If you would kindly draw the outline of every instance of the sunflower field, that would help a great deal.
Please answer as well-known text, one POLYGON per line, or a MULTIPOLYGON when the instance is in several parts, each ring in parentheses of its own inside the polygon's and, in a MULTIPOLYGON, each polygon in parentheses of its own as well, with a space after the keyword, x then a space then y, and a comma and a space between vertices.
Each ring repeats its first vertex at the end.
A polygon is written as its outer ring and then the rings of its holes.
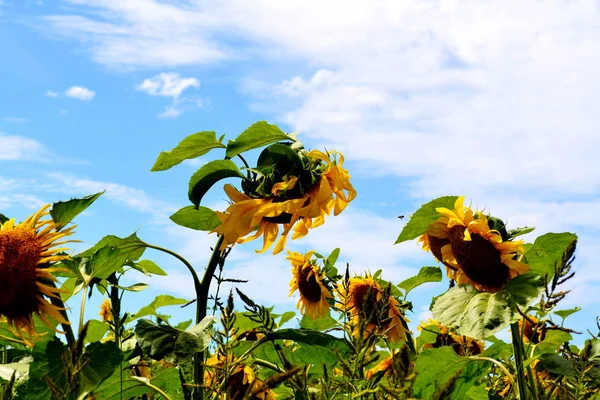
POLYGON ((600 326, 583 334, 568 327, 568 317, 580 310, 561 308, 561 301, 570 294, 563 284, 574 276, 577 236, 572 233, 541 233, 531 244, 519 239, 533 227, 507 227, 500 217, 466 206, 465 196, 445 196, 431 200, 409 215, 397 238, 381 238, 396 244, 411 240, 431 255, 431 266, 423 266, 416 275, 397 282, 386 281, 386 271, 355 273, 356 267, 337 263, 341 249, 314 249, 303 254, 286 250, 288 239, 299 240, 343 211, 357 196, 342 154, 331 149, 309 150, 293 135, 261 120, 227 142, 210 130, 189 135, 171 150, 160 153, 151 171, 165 171, 189 159, 211 155, 190 178, 188 197, 191 204, 171 215, 172 223, 215 237, 208 266, 195 266, 174 251, 146 242, 136 234, 123 238, 107 234, 93 247, 77 254, 70 250, 78 235, 73 220, 96 201, 102 193, 47 205, 27 218, 0 215, 0 398, 33 400, 128 399, 198 400, 203 399, 302 399, 600 399, 600 326), (290 294, 299 298, 296 310, 275 311, 271 304, 259 304, 244 292, 243 279, 224 279, 228 257, 238 244, 263 239, 256 252, 286 253, 290 266, 290 294), (166 273, 154 262, 143 257, 148 248, 176 258, 193 282, 196 296, 190 301, 162 294, 136 312, 123 311, 144 285, 125 286, 123 277, 134 270, 158 279, 166 273), (434 319, 419 321, 416 329, 409 328, 412 309, 411 292, 420 285, 447 280, 449 288, 432 299, 430 309, 434 319), (239 185, 223 185, 230 204, 223 210, 213 210, 202 204, 208 190, 220 190, 220 180, 235 178, 239 185), (168 306, 183 306, 191 321, 174 324, 158 309, 168 306), (98 319, 84 320, 86 304, 92 296, 103 300, 98 319), (223 283, 236 286, 234 291, 221 291, 223 283), (510 332, 509 342, 497 337, 500 332, 510 332))

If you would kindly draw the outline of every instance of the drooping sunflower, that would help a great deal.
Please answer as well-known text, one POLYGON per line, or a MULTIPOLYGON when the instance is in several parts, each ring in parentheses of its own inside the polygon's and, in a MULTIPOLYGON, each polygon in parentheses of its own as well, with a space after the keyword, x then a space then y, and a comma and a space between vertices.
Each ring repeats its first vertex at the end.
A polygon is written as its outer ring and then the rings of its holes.
POLYGON ((510 280, 519 275, 528 272, 529 266, 518 259, 524 254, 523 241, 516 241, 504 240, 502 234, 497 230, 491 228, 491 220, 481 212, 474 212, 468 207, 464 207, 464 195, 456 200, 453 210, 441 207, 435 209, 441 216, 431 224, 425 234, 419 239, 424 250, 432 252, 434 256, 446 266, 448 277, 454 280, 459 284, 471 284, 478 290, 494 293, 502 289, 510 280))
MULTIPOLYGON (((223 212, 216 212, 221 224, 212 231, 224 235, 224 240, 221 250, 229 245, 251 241, 263 236, 264 242, 262 249, 256 252, 262 253, 272 246, 279 236, 273 255, 281 252, 285 247, 289 233, 293 229, 292 239, 298 239, 305 236, 309 230, 323 224, 326 216, 332 214, 337 215, 344 210, 348 203, 356 197, 356 192, 351 183, 348 171, 342 167, 344 159, 340 153, 334 152, 325 153, 317 151, 292 150, 299 161, 293 164, 280 167, 277 162, 267 168, 276 172, 280 169, 288 171, 286 175, 274 174, 266 175, 255 182, 246 184, 244 194, 228 183, 224 188, 232 204, 223 212), (280 226, 282 231, 279 237, 280 226)), ((287 157, 284 162, 290 162, 287 157)), ((275 144, 281 148, 282 144, 275 144)))
POLYGON ((214 355, 207 360, 206 365, 210 368, 205 373, 205 380, 208 385, 217 385, 226 384, 222 386, 226 391, 226 399, 237 400, 249 399, 252 400, 276 400, 276 395, 271 389, 263 388, 263 382, 256 378, 255 374, 252 368, 247 365, 240 364, 239 361, 230 356, 228 361, 224 356, 218 356, 214 355), (256 393, 249 397, 245 395, 250 391, 256 393), (225 378, 227 382, 222 382, 225 378))
POLYGON ((290 283, 290 297, 297 289, 301 295, 297 305, 303 315, 307 315, 313 319, 321 318, 326 316, 330 309, 329 299, 333 298, 331 291, 325 281, 326 279, 324 272, 310 259, 315 251, 310 251, 303 255, 299 253, 289 251, 287 258, 292 265, 292 273, 293 277, 290 283))
POLYGON ((527 318, 522 318, 519 322, 519 327, 522 332, 524 342, 528 343, 537 344, 544 340, 546 335, 547 327, 545 323, 540 323, 538 318, 528 315, 527 318))
POLYGON ((439 332, 434 343, 427 343, 423 345, 423 349, 440 348, 438 347, 449 346, 460 356, 469 356, 481 354, 485 347, 484 343, 473 338, 451 332, 446 326, 442 325, 437 321, 432 319, 422 322, 418 327, 420 331, 432 326, 438 327, 439 332))
POLYGON ((409 321, 403 314, 400 309, 400 304, 390 293, 385 297, 385 292, 379 283, 372 277, 355 277, 350 279, 346 288, 343 283, 338 285, 338 292, 342 306, 342 311, 350 312, 351 318, 351 323, 354 327, 353 334, 359 335, 361 326, 365 329, 365 334, 370 333, 378 333, 383 334, 392 342, 397 342, 401 340, 406 340, 406 334, 410 333, 407 324, 409 321))
POLYGON ((31 339, 36 336, 33 318, 34 314, 49 327, 55 331, 55 325, 50 321, 49 317, 60 323, 68 323, 61 314, 62 309, 48 301, 47 297, 58 297, 61 290, 49 284, 58 280, 52 275, 60 269, 49 266, 53 263, 68 259, 67 255, 58 253, 68 249, 58 247, 73 240, 58 241, 73 233, 74 226, 59 231, 52 219, 47 219, 49 204, 48 204, 19 224, 15 224, 15 219, 10 219, 0 225, 0 316, 4 317, 14 333, 22 337, 25 331, 31 339))

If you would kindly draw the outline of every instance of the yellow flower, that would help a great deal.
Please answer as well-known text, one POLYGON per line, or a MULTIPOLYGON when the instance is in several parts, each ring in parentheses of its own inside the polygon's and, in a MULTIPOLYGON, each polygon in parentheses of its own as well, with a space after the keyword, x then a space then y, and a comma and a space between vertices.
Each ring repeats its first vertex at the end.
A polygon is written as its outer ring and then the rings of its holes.
POLYGON ((58 297, 61 290, 47 284, 58 280, 51 274, 61 269, 49 267, 50 263, 56 262, 68 259, 67 255, 57 253, 68 249, 55 247, 72 241, 56 242, 60 239, 72 234, 74 226, 58 231, 54 222, 50 219, 42 219, 48 215, 47 209, 51 206, 47 205, 19 224, 15 224, 15 219, 10 219, 0 226, 0 316, 4 316, 14 333, 23 338, 22 331, 28 332, 30 338, 36 337, 34 326, 33 316, 37 315, 48 327, 55 330, 55 325, 47 318, 50 317, 60 323, 68 323, 61 314, 62 309, 50 303, 45 297, 58 297))
POLYGON ((328 299, 333 297, 330 291, 323 283, 324 275, 318 266, 312 263, 311 257, 314 253, 313 250, 303 255, 299 253, 289 251, 287 258, 292 265, 292 272, 293 278, 290 283, 290 297, 297 289, 301 295, 297 305, 303 315, 307 315, 312 318, 316 319, 324 317, 328 314, 330 307, 328 299))
POLYGON ((216 212, 221 224, 212 231, 225 236, 220 250, 236 243, 244 243, 263 236, 264 242, 262 249, 258 253, 264 252, 277 242, 272 254, 277 254, 284 249, 289 233, 293 227, 294 232, 292 236, 294 240, 305 236, 309 230, 323 224, 326 216, 331 214, 338 215, 356 196, 356 192, 350 182, 348 171, 342 167, 344 159, 341 154, 334 152, 328 154, 318 151, 307 152, 307 157, 323 162, 325 167, 316 183, 302 197, 289 199, 282 196, 297 185, 298 177, 290 176, 283 182, 275 183, 271 190, 272 196, 267 198, 252 198, 227 184, 224 189, 232 203, 225 212, 216 212), (279 225, 284 228, 279 237, 279 225), (335 158, 339 154, 339 161, 335 158))
POLYGON ((391 295, 384 299, 384 291, 379 283, 371 277, 356 277, 350 279, 347 288, 340 284, 338 290, 340 301, 352 316, 351 321, 354 326, 354 335, 359 335, 361 325, 363 325, 366 333, 378 333, 383 334, 392 342, 397 342, 401 340, 405 340, 406 333, 410 333, 407 327, 408 319, 401 313, 398 301, 391 295))
POLYGON ((103 322, 109 322, 113 320, 113 315, 112 310, 111 303, 110 299, 105 299, 101 305, 100 308, 99 315, 100 315, 103 322))
POLYGON ((449 346, 460 356, 469 356, 481 354, 485 347, 484 343, 473 338, 458 334, 449 331, 447 327, 442 325, 434 319, 429 319, 418 326, 419 331, 431 326, 436 326, 439 330, 439 332, 434 343, 428 343, 423 345, 423 349, 438 348, 444 346, 449 346))
POLYGON ((519 322, 519 327, 523 334, 523 339, 526 343, 530 342, 533 344, 537 344, 544 340, 547 329, 545 323, 540 323, 538 319, 532 316, 528 316, 528 319, 522 318, 519 322))
POLYGON ((464 195, 456 200, 453 210, 441 207, 435 209, 441 216, 428 227, 427 232, 419 239, 424 250, 432 252, 434 256, 446 266, 449 278, 454 280, 459 284, 471 284, 479 291, 496 292, 502 289, 508 281, 521 274, 528 272, 529 266, 517 259, 524 253, 523 241, 503 241, 502 236, 497 230, 490 229, 487 217, 481 212, 473 212, 470 208, 463 205, 464 195))
POLYGON ((365 375, 367 379, 369 379, 379 372, 384 371, 386 375, 388 375, 392 369, 392 355, 389 355, 389 356, 385 358, 379 363, 374 367, 368 370, 367 370, 365 375))

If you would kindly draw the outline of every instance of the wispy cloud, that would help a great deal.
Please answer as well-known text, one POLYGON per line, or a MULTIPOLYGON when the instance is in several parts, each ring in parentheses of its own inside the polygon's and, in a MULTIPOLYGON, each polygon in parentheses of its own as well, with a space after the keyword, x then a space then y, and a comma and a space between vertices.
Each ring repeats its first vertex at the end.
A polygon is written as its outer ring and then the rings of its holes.
POLYGON ((45 96, 53 98, 59 97, 60 95, 60 93, 56 91, 51 90, 47 90, 45 93, 45 96))
POLYGON ((5 122, 16 123, 24 123, 29 121, 25 118, 21 117, 2 117, 1 120, 5 122))
POLYGON ((0 160, 36 160, 43 156, 46 152, 44 146, 39 142, 33 139, 21 136, 10 135, 0 132, 0 160))
POLYGON ((157 116, 160 118, 175 118, 181 115, 187 109, 186 105, 192 104, 201 109, 204 103, 201 98, 193 97, 182 97, 183 92, 192 88, 196 89, 200 87, 200 82, 195 78, 182 78, 179 74, 172 72, 162 73, 153 77, 146 79, 135 88, 152 96, 158 96, 172 98, 172 103, 166 107, 164 111, 157 116))

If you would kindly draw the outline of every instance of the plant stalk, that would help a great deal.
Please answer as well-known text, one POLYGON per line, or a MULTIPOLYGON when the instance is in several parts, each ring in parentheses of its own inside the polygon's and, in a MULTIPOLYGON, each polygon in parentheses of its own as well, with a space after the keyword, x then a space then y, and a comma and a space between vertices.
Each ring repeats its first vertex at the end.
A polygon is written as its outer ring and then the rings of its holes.
MULTIPOLYGON (((59 294, 55 296, 50 297, 51 304, 55 305, 59 308, 59 312, 64 319, 68 323, 61 323, 61 326, 64 332, 65 337, 69 346, 70 347, 75 344, 75 337, 71 326, 69 322, 68 315, 66 311, 67 308, 59 294)), ((54 288, 56 288, 55 282, 48 282, 48 285, 54 288)))
MULTIPOLYGON (((207 314, 208 299, 210 284, 223 253, 220 249, 224 241, 224 236, 220 235, 218 238, 207 266, 201 283, 195 286, 197 298, 196 305, 196 324, 200 323, 207 314)), ((204 387, 204 352, 199 352, 194 355, 194 383, 193 400, 203 400, 204 387)))
POLYGON ((523 364, 524 360, 524 350, 518 322, 516 322, 511 324, 512 343, 513 345, 515 360, 517 375, 517 379, 519 395, 519 399, 523 400, 527 400, 529 396, 527 395, 526 388, 526 384, 523 364))

